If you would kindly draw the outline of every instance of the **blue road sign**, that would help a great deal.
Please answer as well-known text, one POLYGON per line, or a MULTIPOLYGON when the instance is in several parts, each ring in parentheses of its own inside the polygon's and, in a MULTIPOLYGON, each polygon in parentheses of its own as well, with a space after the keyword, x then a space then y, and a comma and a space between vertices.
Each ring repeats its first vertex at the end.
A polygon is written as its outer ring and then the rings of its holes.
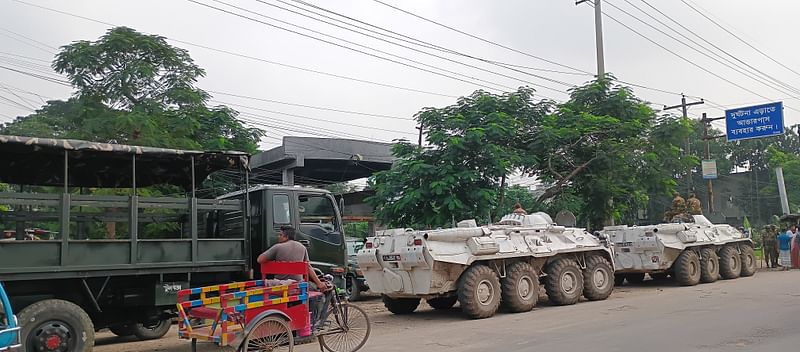
POLYGON ((772 103, 748 107, 726 110, 726 119, 727 141, 733 141, 773 136, 784 133, 783 106, 781 102, 772 103))

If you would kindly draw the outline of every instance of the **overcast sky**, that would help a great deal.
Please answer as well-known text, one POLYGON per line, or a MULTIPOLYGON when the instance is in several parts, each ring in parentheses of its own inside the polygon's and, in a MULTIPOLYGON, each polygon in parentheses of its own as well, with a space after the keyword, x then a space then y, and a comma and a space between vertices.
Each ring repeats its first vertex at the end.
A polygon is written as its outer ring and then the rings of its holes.
MULTIPOLYGON (((552 89, 534 87, 544 96, 565 101, 568 86, 474 60, 429 50, 437 55, 499 73, 489 73, 376 40, 267 5, 291 7, 276 0, 223 0, 258 14, 247 13, 212 0, 197 1, 387 58, 357 44, 402 56, 395 61, 415 60, 434 67, 424 69, 443 73, 438 75, 373 57, 185 1, 24 0, 34 4, 173 39, 273 62, 268 63, 172 41, 173 45, 187 49, 208 75, 197 84, 203 89, 283 102, 396 117, 391 118, 349 114, 214 94, 214 102, 229 103, 248 120, 269 125, 263 147, 275 146, 283 135, 308 135, 298 131, 310 131, 314 134, 390 141, 397 138, 417 139, 413 115, 424 107, 443 107, 476 90, 538 84, 552 89), (281 66, 277 63, 388 85, 441 94, 436 95, 358 82, 281 66), (357 43, 352 45, 260 16, 268 16, 357 43), (471 78, 443 72, 442 68, 471 78), (455 76, 468 82, 442 76, 455 76)), ((679 0, 603 0, 603 11, 691 62, 684 61, 604 16, 606 69, 620 80, 661 90, 701 97, 712 103, 689 109, 693 118, 704 112, 721 117, 720 105, 733 107, 771 100, 784 100, 787 125, 800 123, 800 103, 797 99, 800 75, 780 66, 714 25, 679 0), (715 57, 718 53, 738 65, 742 65, 653 10, 647 3, 747 64, 788 86, 776 89, 757 82, 669 38, 613 7, 618 7, 691 44, 671 31, 670 27, 712 50, 699 50, 715 57), (667 24, 670 29, 639 12, 632 3, 667 24), (691 64, 695 64, 740 86, 725 81, 691 64)), ((593 9, 587 4, 576 6, 573 0, 478 1, 470 0, 382 0, 403 9, 497 43, 571 67, 561 67, 471 38, 390 8, 372 0, 309 1, 314 5, 452 50, 493 61, 549 70, 565 71, 570 74, 519 69, 569 84, 579 84, 593 77, 570 68, 592 73, 596 70, 593 9)), ((97 40, 110 26, 27 5, 14 0, 0 0, 0 66, 47 76, 57 75, 45 67, 59 46, 78 40, 97 40)), ((689 0, 749 43, 795 71, 800 71, 797 25, 800 2, 784 0, 689 0)), ((73 91, 68 87, 0 68, 0 122, 29 113, 43 103, 37 97, 66 99, 73 91)), ((636 95, 659 106, 680 103, 679 95, 634 87, 636 95)), ((284 1, 308 9, 291 0, 284 1)))

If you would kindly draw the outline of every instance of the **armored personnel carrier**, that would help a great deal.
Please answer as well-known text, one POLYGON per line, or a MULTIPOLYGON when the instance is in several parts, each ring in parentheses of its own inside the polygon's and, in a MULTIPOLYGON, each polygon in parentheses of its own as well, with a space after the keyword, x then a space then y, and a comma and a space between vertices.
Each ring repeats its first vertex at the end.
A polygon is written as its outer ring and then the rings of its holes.
POLYGON ((448 309, 458 302, 466 315, 472 318, 486 318, 494 315, 502 302, 512 312, 530 311, 537 303, 540 283, 544 284, 549 300, 556 305, 575 304, 582 296, 590 300, 604 300, 613 291, 613 250, 607 242, 579 228, 559 226, 544 212, 530 215, 509 214, 496 224, 478 227, 473 219, 462 221, 454 228, 430 230, 392 229, 378 232, 374 237, 367 238, 364 248, 358 254, 358 263, 372 291, 381 294, 386 308, 396 314, 412 313, 424 298, 433 309, 448 309))
POLYGON ((756 270, 756 263, 752 241, 732 226, 724 224, 713 224, 702 215, 686 216, 687 222, 680 221, 648 226, 606 226, 600 234, 605 235, 614 246, 616 267, 615 284, 620 286, 624 280, 633 283, 642 282, 646 273, 655 279, 661 279, 669 275, 673 276, 679 284, 688 286, 715 281, 719 278, 732 279, 742 276, 753 276, 756 270))

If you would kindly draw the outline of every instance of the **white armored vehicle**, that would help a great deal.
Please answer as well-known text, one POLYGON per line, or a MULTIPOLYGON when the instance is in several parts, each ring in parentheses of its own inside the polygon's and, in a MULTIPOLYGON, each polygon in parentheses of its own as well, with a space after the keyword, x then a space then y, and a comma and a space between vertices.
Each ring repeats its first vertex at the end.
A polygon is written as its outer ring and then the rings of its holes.
POLYGON ((621 285, 624 279, 631 283, 637 283, 643 280, 646 273, 655 279, 665 278, 668 274, 673 276, 679 284, 688 286, 716 281, 720 276, 725 279, 733 279, 742 276, 751 276, 755 274, 756 264, 752 241, 732 226, 724 224, 713 224, 702 215, 693 215, 690 222, 677 222, 646 226, 607 226, 599 233, 605 235, 615 247, 616 285, 621 285))
POLYGON ((396 314, 412 313, 417 307, 423 297, 433 309, 449 309, 458 301, 463 311, 471 318, 485 318, 494 315, 501 302, 512 312, 531 311, 538 299, 540 279, 544 285, 550 301, 558 305, 574 304, 583 296, 590 300, 601 300, 607 298, 613 290, 613 251, 607 243, 582 229, 559 226, 545 212, 529 215, 508 215, 496 224, 478 227, 473 219, 460 222, 456 228, 430 230, 392 229, 382 231, 367 239, 364 247, 358 254, 358 263, 372 291, 381 294, 386 308, 396 314))

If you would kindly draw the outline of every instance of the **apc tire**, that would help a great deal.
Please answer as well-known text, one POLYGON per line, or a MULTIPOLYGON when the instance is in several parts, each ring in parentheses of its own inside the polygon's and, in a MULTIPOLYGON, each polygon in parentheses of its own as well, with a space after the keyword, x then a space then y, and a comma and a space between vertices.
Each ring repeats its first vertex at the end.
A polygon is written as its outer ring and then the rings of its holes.
POLYGON ((690 249, 685 250, 679 255, 674 264, 674 269, 676 280, 681 286, 693 286, 699 284, 701 277, 701 265, 700 260, 696 252, 690 249))
POLYGON ((546 267, 545 271, 547 274, 545 281, 545 288, 550 302, 555 305, 570 305, 578 302, 583 293, 584 285, 583 275, 576 261, 570 258, 560 258, 546 267))
POLYGON ((384 305, 388 310, 394 314, 401 315, 413 313, 417 308, 421 300, 420 298, 391 298, 385 295, 382 295, 382 300, 384 305))
POLYGON ((496 272, 487 266, 478 264, 468 268, 461 279, 458 292, 458 300, 464 313, 469 317, 475 319, 481 319, 493 316, 498 310, 501 300, 501 289, 500 280, 496 272))
POLYGON ((643 283, 645 277, 645 273, 628 273, 630 274, 626 274, 625 278, 629 284, 639 284, 643 283))
POLYGON ((741 253, 741 268, 740 277, 749 277, 754 275, 756 271, 756 261, 755 257, 754 250, 751 246, 747 245, 743 245, 740 247, 741 253))
POLYGON ((109 330, 114 334, 119 337, 125 337, 134 335, 135 329, 135 324, 127 323, 117 324, 109 326, 109 330))
POLYGON ((720 266, 720 274, 723 279, 737 279, 741 274, 741 258, 735 247, 731 246, 724 246, 719 250, 720 266))
POLYGON ((711 283, 717 281, 719 277, 720 264, 719 263, 719 257, 713 248, 703 248, 700 253, 701 253, 701 277, 700 281, 704 283, 711 283))
POLYGON ((429 306, 436 310, 447 310, 453 307, 458 300, 458 296, 450 296, 446 297, 438 297, 425 300, 429 306))
POLYGON ((140 323, 135 325, 134 330, 134 335, 139 339, 144 341, 147 340, 152 340, 159 339, 166 335, 169 331, 171 327, 172 323, 172 319, 164 319, 155 324, 144 324, 140 323))
POLYGON ((539 279, 533 266, 525 262, 517 262, 508 267, 506 271, 506 277, 501 280, 502 286, 502 300, 504 305, 512 312, 526 312, 532 310, 538 301, 539 289, 539 279))
POLYGON ((22 351, 40 351, 47 350, 47 345, 53 343, 60 344, 55 348, 63 348, 64 350, 80 352, 89 351, 93 348, 95 339, 95 332, 93 324, 87 313, 82 308, 75 304, 64 300, 54 299, 49 299, 34 303, 21 311, 18 317, 21 327, 22 351))
POLYGON ((614 275, 611 265, 606 258, 598 255, 594 255, 586 257, 586 268, 583 272, 584 289, 583 296, 590 301, 604 300, 609 297, 612 292, 614 287, 614 283, 612 279, 614 275))

